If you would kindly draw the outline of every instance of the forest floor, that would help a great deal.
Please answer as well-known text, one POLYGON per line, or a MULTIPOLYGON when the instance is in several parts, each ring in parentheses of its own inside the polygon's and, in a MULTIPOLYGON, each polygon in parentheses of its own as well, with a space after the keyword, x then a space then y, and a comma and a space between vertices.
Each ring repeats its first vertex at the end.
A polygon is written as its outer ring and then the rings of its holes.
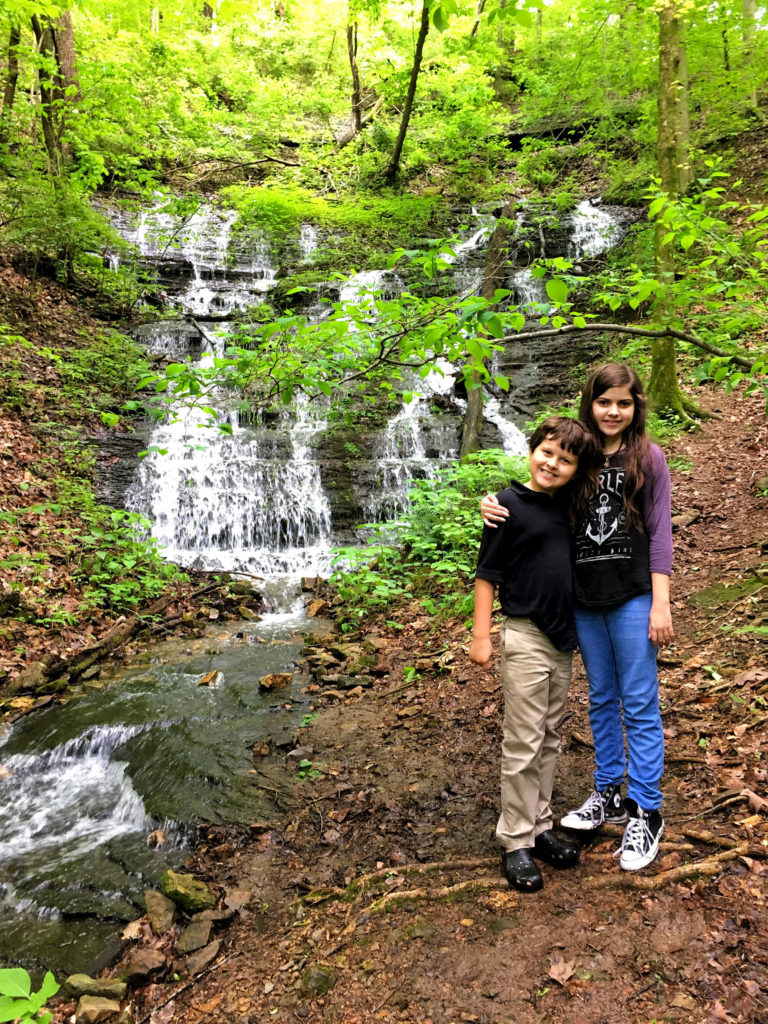
MULTIPOLYGON (((468 662, 466 623, 434 621, 415 602, 387 620, 369 623, 365 636, 377 652, 376 685, 358 694, 318 688, 317 717, 295 737, 294 757, 276 759, 295 780, 299 756, 314 767, 293 789, 291 806, 280 822, 255 822, 251 829, 210 829, 188 865, 240 911, 209 949, 209 964, 189 979, 173 953, 180 926, 157 938, 146 925, 132 934, 176 964, 176 980, 161 980, 133 992, 133 1020, 152 1024, 287 1021, 516 1024, 626 1022, 768 1022, 768 767, 768 660, 765 649, 768 518, 768 425, 761 400, 708 392, 701 399, 719 417, 665 445, 673 471, 676 556, 673 593, 676 640, 659 655, 666 746, 665 834, 658 860, 640 873, 623 873, 613 858, 622 830, 609 826, 585 843, 579 865, 560 873, 544 865, 545 888, 534 896, 517 894, 502 879, 494 835, 497 812, 501 703, 498 676, 468 662)), ((585 680, 579 662, 562 727, 563 748, 554 797, 556 816, 579 804, 591 789, 592 755, 585 680)))

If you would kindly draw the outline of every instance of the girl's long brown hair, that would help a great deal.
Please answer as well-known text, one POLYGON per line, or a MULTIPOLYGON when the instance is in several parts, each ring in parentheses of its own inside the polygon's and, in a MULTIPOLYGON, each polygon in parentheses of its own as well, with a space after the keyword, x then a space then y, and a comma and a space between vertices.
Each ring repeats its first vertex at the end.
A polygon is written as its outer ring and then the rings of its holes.
POLYGON ((627 386, 634 400, 634 412, 632 422, 623 432, 621 444, 623 451, 622 466, 626 472, 623 488, 623 509, 629 527, 643 530, 642 512, 638 506, 639 493, 644 481, 643 461, 648 450, 649 441, 646 432, 647 410, 647 400, 641 380, 635 371, 625 364, 609 363, 595 369, 588 379, 582 393, 579 415, 581 421, 591 433, 595 441, 603 449, 604 439, 592 413, 592 403, 610 388, 627 386))

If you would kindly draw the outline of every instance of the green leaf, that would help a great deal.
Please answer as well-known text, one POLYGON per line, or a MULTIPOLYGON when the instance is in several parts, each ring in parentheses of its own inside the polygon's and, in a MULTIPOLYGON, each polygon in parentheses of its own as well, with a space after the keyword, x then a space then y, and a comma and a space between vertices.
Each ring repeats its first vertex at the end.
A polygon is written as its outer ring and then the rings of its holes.
POLYGON ((28 998, 31 990, 31 984, 30 977, 27 971, 22 968, 8 968, 4 969, 0 969, 0 994, 16 998, 28 998))
POLYGON ((567 301, 569 288, 566 283, 560 278, 553 278, 546 282, 546 291, 549 298, 556 304, 561 305, 567 301))
POLYGON ((573 321, 574 325, 580 328, 586 328, 586 319, 582 316, 574 316, 573 321))
POLYGON ((494 377, 494 381, 495 385, 504 391, 508 393, 510 385, 510 381, 508 377, 500 375, 494 377))
POLYGON ((165 372, 167 377, 172 379, 180 376, 186 372, 187 368, 185 364, 174 363, 170 363, 166 368, 165 372))

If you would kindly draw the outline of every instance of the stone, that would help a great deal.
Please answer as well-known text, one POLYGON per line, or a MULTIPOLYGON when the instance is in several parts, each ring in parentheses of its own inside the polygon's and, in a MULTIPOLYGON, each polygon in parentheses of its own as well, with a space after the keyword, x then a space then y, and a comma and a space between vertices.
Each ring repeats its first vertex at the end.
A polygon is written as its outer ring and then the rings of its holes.
POLYGON ((83 996, 93 996, 120 1001, 125 998, 127 990, 127 984, 121 981, 101 978, 93 978, 86 974, 81 973, 69 976, 64 983, 62 994, 71 996, 78 999, 83 996))
POLYGON ((262 621, 262 617, 244 605, 238 605, 237 611, 241 618, 248 621, 262 621))
POLYGON ((346 667, 346 673, 351 676, 366 674, 375 667, 376 661, 376 656, 365 654, 359 657, 346 667))
POLYGON ((157 935, 165 934, 172 926, 176 910, 174 902, 162 893, 155 890, 145 890, 144 894, 147 916, 153 932, 157 935))
POLYGON ((161 879, 161 890, 163 894, 185 910, 193 913, 199 911, 214 908, 217 899, 206 884, 192 875, 174 872, 173 870, 168 870, 161 879))
POLYGON ((337 978, 336 973, 331 967, 315 964, 307 967, 302 974, 300 985, 301 994, 305 997, 312 998, 323 995, 332 989, 336 983, 337 978))
POLYGON ((117 1016, 120 1012, 120 1003, 114 1000, 93 996, 84 995, 80 999, 76 1008, 75 1019, 78 1024, 97 1024, 117 1016))
POLYGON ((184 966, 185 971, 191 976, 195 975, 206 969, 217 958, 221 944, 217 939, 203 948, 195 952, 185 961, 184 966))
POLYGON ((225 906, 232 911, 238 911, 247 906, 253 897, 253 891, 248 889, 236 889, 227 890, 224 901, 225 906))
POLYGON ((259 678, 259 686, 261 690, 269 691, 287 686, 293 678, 293 673, 272 673, 259 678))
POLYGON ((139 949, 132 953, 126 962, 120 966, 116 972, 117 979, 125 981, 129 986, 144 984, 166 968, 166 957, 156 949, 139 949))
POLYGON ((312 618, 320 616, 329 610, 327 602, 321 599, 315 599, 317 600, 310 601, 306 608, 306 614, 308 618, 312 618))
POLYGON ((37 690, 45 684, 47 673, 47 667, 41 662, 34 662, 25 668, 9 683, 8 689, 12 695, 23 691, 32 690, 37 690))
POLYGON ((212 922, 198 918, 192 921, 182 933, 176 943, 176 951, 180 954, 184 954, 191 953, 207 945, 209 941, 212 927, 212 922))

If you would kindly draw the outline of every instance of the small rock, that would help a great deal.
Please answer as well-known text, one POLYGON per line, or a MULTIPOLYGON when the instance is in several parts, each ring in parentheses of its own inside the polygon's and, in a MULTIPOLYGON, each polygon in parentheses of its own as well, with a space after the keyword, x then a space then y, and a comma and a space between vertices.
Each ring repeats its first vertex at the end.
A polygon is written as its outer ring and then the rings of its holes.
POLYGON ((86 681, 94 679, 100 675, 102 670, 99 665, 93 665, 82 673, 80 677, 82 681, 86 681))
POLYGON ((262 621, 262 617, 244 605, 237 606, 237 611, 241 618, 248 621, 262 621))
POLYGON ((247 906, 253 896, 253 890, 235 889, 227 890, 224 900, 224 906, 233 911, 238 911, 247 906))
POLYGON ((156 829, 147 836, 147 845, 151 848, 156 848, 165 846, 167 839, 166 832, 160 829, 156 829))
POLYGON ((166 968, 166 957, 157 950, 140 948, 133 952, 127 961, 119 967, 116 973, 117 978, 124 981, 130 986, 144 984, 166 968))
POLYGON ((302 974, 300 986, 301 994, 309 999, 325 994, 333 988, 337 979, 336 972, 330 967, 317 964, 308 966, 302 974))
POLYGON ((220 672, 214 670, 207 673, 198 680, 198 686, 203 686, 216 687, 220 680, 220 672))
POLYGON ((214 908, 217 899, 206 884, 192 875, 174 872, 173 870, 168 870, 161 879, 161 889, 162 893, 183 909, 193 913, 199 911, 214 908))
POLYGON ((116 1016, 120 1013, 120 1003, 114 1000, 93 996, 84 995, 78 1002, 75 1017, 77 1024, 96 1024, 116 1016))
POLYGON ((212 963, 218 955, 221 943, 216 940, 189 956, 184 965, 184 969, 192 976, 198 974, 212 963))
POLYGON ((234 855, 234 847, 229 843, 225 842, 214 847, 210 851, 211 855, 217 860, 222 861, 229 859, 234 855))
POLYGON ((191 953, 207 945, 209 941, 212 925, 210 921, 199 919, 194 919, 182 933, 176 943, 176 951, 181 954, 191 953))
POLYGON ((293 677, 293 673, 272 673, 259 678, 259 685, 260 689, 269 691, 287 686, 291 681, 293 677))
POLYGON ((323 599, 316 599, 309 602, 306 608, 306 614, 308 618, 319 617, 328 610, 328 605, 323 599))
POLYGON ((46 666, 41 662, 33 662, 19 673, 9 684, 8 689, 12 695, 27 690, 36 690, 45 684, 47 672, 46 666))
POLYGON ((176 908, 174 902, 160 892, 152 890, 145 890, 144 893, 147 915, 153 932, 157 935, 165 934, 172 926, 176 908))
POLYGON ((72 996, 79 999, 83 996, 91 996, 120 1001, 125 998, 127 990, 126 982, 101 978, 93 978, 86 974, 79 973, 69 976, 64 983, 62 994, 72 996))

